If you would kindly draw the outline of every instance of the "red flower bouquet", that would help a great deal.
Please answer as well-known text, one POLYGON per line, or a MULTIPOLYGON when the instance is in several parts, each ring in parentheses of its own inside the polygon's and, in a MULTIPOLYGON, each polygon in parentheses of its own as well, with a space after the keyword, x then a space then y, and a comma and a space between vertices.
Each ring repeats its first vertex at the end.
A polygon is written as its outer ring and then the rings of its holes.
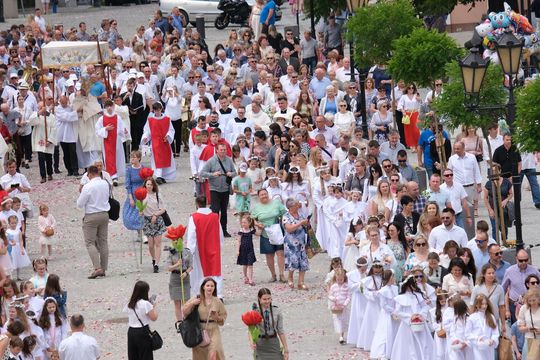
POLYGON ((146 205, 142 203, 147 196, 147 189, 144 187, 140 187, 135 190, 134 191, 134 195, 136 199, 136 206, 139 211, 139 212, 143 212, 146 206, 146 205))
POLYGON ((184 251, 183 250, 183 238, 187 229, 186 227, 180 224, 177 227, 171 226, 167 228, 167 232, 165 235, 165 237, 173 241, 173 246, 180 252, 184 251))
POLYGON ((244 323, 248 326, 248 330, 250 334, 252 337, 253 342, 255 343, 258 339, 260 332, 259 328, 256 326, 259 324, 263 321, 263 319, 261 315, 258 311, 252 310, 243 314, 241 318, 244 323))
POLYGON ((139 175, 141 178, 141 179, 145 180, 152 177, 154 172, 152 169, 148 168, 142 167, 140 171, 139 170, 139 175))

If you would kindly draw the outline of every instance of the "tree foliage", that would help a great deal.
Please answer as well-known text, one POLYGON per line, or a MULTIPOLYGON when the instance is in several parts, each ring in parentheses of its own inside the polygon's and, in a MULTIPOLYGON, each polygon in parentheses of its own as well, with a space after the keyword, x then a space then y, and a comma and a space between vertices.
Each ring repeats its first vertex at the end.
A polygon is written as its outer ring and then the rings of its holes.
POLYGON ((307 18, 311 17, 311 13, 312 1, 313 3, 313 13, 315 17, 316 23, 321 18, 325 19, 329 17, 332 12, 338 10, 345 9, 347 8, 347 4, 346 0, 306 0, 304 3, 304 12, 307 18))
POLYGON ((411 33, 414 29, 422 26, 422 21, 415 16, 415 11, 409 0, 383 0, 375 5, 361 8, 355 14, 347 23, 347 38, 353 42, 355 49, 355 61, 361 67, 368 67, 374 64, 387 64, 391 58, 393 49, 392 44, 393 40, 411 33))
MULTIPOLYGON (((464 93, 463 82, 460 68, 457 61, 453 61, 446 66, 446 71, 449 81, 445 86, 442 95, 435 99, 433 105, 435 110, 439 116, 443 116, 447 119, 448 125, 452 128, 457 128, 463 125, 469 125, 481 128, 485 131, 488 125, 497 121, 499 117, 504 116, 504 110, 502 109, 472 111, 464 105, 466 101, 464 93)), ((479 107, 506 105, 507 93, 503 85, 503 74, 500 66, 494 66, 492 65, 488 67, 480 94, 479 107)))
POLYGON ((424 28, 417 28, 410 34, 395 40, 392 45, 394 49, 392 57, 388 64, 388 69, 393 79, 401 79, 408 83, 414 82, 421 87, 432 87, 435 80, 445 76, 445 66, 451 61, 458 58, 462 53, 455 40, 444 33, 439 33, 435 31, 429 31, 424 28))
POLYGON ((418 13, 423 16, 431 16, 447 14, 451 13, 454 8, 459 4, 470 5, 474 8, 476 0, 412 0, 413 5, 418 13))
POLYGON ((520 144, 521 149, 529 152, 540 151, 540 105, 539 101, 540 97, 540 80, 537 79, 528 84, 519 91, 516 96, 517 108, 516 121, 515 119, 514 125, 516 141, 520 144))

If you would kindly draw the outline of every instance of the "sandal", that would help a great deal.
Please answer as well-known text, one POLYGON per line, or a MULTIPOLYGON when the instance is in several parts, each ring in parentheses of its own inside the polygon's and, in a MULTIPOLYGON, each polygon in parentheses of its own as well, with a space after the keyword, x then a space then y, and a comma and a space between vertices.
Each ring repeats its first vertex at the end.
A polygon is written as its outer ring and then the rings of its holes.
POLYGON ((277 282, 277 278, 274 274, 269 281, 271 283, 277 282))
POLYGON ((282 283, 287 283, 287 280, 286 280, 284 275, 282 273, 279 277, 279 281, 282 283))
POLYGON ((298 284, 298 288, 299 290, 303 290, 306 291, 310 289, 306 286, 306 285, 302 283, 303 284, 298 284))
POLYGON ((289 280, 288 285, 291 289, 294 289, 294 283, 291 281, 290 282, 289 280))
POLYGON ((244 279, 244 284, 249 284, 250 283, 248 278, 246 276, 244 279))
POLYGON ((255 286, 256 285, 254 281, 250 281, 247 283, 251 286, 255 286))

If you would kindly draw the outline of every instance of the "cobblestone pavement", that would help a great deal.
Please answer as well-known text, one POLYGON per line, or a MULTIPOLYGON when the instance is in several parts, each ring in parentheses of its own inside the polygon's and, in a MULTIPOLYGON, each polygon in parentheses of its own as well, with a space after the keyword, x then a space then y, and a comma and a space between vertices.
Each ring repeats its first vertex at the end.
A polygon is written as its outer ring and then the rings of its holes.
MULTIPOLYGON (((163 336, 165 343, 164 348, 155 353, 156 360, 185 359, 192 357, 174 330, 174 310, 168 294, 168 273, 152 274, 149 254, 144 246, 142 264, 138 261, 140 243, 134 243, 135 233, 124 230, 120 221, 111 224, 109 228, 110 266, 107 277, 96 280, 86 279, 92 268, 83 241, 81 227, 81 212, 74 207, 78 189, 77 181, 62 174, 44 184, 39 184, 37 155, 29 170, 22 170, 28 175, 33 188, 31 196, 35 204, 48 203, 59 224, 57 234, 59 242, 49 268, 50 272, 59 274, 63 285, 68 292, 68 313, 81 312, 86 318, 87 332, 97 338, 102 350, 102 359, 127 359, 126 348, 127 317, 121 311, 130 295, 134 282, 140 278, 151 283, 151 292, 160 294, 159 318, 153 327, 163 336)), ((290 345, 291 359, 364 359, 365 355, 353 347, 339 345, 333 330, 331 314, 327 309, 325 294, 321 284, 328 269, 328 260, 325 255, 318 255, 310 263, 311 268, 306 277, 306 283, 310 290, 306 292, 291 290, 284 284, 267 284, 268 274, 263 257, 257 255, 258 261, 255 265, 255 288, 243 284, 240 266, 236 266, 234 241, 227 238, 223 253, 224 293, 228 319, 221 331, 227 359, 252 359, 245 328, 239 317, 256 299, 257 291, 261 285, 270 288, 274 295, 274 303, 283 309, 288 340, 290 345)), ((86 21, 90 30, 104 17, 118 18, 121 34, 131 36, 136 25, 146 21, 157 6, 153 5, 89 9, 81 13, 72 11, 48 16, 50 23, 61 22, 68 26, 75 26, 82 20, 86 21)), ((168 211, 175 224, 186 224, 189 214, 194 210, 192 184, 188 179, 188 157, 183 153, 177 162, 178 180, 160 187, 165 196, 168 211)), ((540 231, 539 212, 532 204, 530 192, 524 191, 523 212, 524 234, 527 244, 540 243, 540 231)), ((32 258, 39 255, 36 218, 29 220, 28 233, 28 250, 32 258)), ((223 41, 227 33, 207 28, 207 38, 211 49, 217 41, 223 41)), ((125 196, 122 185, 115 189, 115 196, 123 203, 125 196)), ((536 265, 540 265, 540 251, 533 250, 533 260, 536 265)), ((233 233, 238 228, 231 215, 229 232, 233 233)), ((29 268, 20 274, 25 278, 32 276, 29 268)), ((480 208, 480 217, 487 218, 485 209, 480 208)), ((292 16, 284 16, 285 21, 295 21, 292 16)), ((21 19, 7 23, 20 23, 21 19)))

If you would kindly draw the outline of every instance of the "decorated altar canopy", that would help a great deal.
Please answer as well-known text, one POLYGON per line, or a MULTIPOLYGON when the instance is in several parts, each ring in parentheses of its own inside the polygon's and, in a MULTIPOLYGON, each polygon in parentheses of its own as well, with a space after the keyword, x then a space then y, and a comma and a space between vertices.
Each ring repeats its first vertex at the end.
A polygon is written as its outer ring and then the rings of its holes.
POLYGON ((109 48, 107 42, 99 42, 99 52, 98 49, 98 42, 66 41, 53 41, 41 47, 42 57, 42 67, 46 68, 77 67, 82 65, 97 64, 107 64, 109 60, 109 48))

